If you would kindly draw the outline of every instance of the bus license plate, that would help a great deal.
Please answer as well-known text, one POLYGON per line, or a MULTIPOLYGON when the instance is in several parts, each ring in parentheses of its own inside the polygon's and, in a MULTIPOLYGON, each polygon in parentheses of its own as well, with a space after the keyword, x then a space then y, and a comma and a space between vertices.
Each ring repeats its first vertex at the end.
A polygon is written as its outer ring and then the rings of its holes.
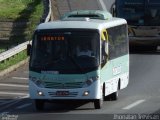
POLYGON ((57 91, 56 94, 58 96, 68 96, 69 95, 69 91, 57 91))

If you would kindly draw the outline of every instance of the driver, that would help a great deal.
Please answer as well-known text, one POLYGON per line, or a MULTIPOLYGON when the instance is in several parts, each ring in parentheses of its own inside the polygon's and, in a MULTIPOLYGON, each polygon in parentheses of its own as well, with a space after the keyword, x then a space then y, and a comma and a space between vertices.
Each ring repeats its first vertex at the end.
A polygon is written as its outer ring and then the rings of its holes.
POLYGON ((86 44, 82 45, 77 48, 77 56, 90 56, 91 58, 92 54, 92 51, 90 50, 88 45, 86 44))

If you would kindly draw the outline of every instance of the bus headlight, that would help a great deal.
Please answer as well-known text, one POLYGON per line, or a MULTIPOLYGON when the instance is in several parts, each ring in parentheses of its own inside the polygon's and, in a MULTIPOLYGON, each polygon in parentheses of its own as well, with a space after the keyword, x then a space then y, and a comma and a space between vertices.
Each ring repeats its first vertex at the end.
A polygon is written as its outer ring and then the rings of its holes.
POLYGON ((88 96, 90 92, 88 91, 84 91, 83 96, 88 96))
POLYGON ((44 93, 41 91, 37 91, 37 95, 40 96, 44 96, 44 93))

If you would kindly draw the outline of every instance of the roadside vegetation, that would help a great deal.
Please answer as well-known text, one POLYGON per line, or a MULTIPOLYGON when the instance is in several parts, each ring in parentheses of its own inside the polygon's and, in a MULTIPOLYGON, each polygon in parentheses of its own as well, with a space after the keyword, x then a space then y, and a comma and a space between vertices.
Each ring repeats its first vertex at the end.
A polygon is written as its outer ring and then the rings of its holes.
POLYGON ((31 17, 29 18, 35 18, 39 17, 37 18, 41 17, 43 11, 43 7, 42 0, 0 0, 0 18, 6 20, 4 19, 9 19, 16 20, 18 18, 25 18, 29 15, 27 14, 31 14, 31 17), (37 8, 32 8, 35 7, 37 8), (35 9, 34 11, 32 10, 35 9), (24 13, 23 11, 24 11, 25 11, 24 13), (22 15, 22 11, 23 13, 22 15))
MULTIPOLYGON (((40 23, 40 20, 42 16, 43 12, 43 4, 42 0, 0 0, 0 23, 3 23, 1 24, 0 25, 0 53, 17 45, 18 44, 19 44, 32 39, 32 35, 36 26, 40 23), (6 38, 5 39, 5 40, 2 39, 6 38), (4 33, 3 31, 4 29, 4 33)), ((24 51, 21 53, 20 53, 12 58, 11 58, 8 60, 1 62, 0 63, 0 71, 8 67, 17 63, 18 62, 27 58, 26 52, 24 51)))

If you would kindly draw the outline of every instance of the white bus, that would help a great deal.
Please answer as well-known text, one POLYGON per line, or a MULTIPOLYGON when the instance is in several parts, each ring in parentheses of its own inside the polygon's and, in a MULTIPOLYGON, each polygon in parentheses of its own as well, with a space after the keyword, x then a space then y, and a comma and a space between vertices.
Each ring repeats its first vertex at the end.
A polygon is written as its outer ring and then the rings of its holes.
POLYGON ((37 28, 33 36, 33 40, 32 45, 28 45, 28 56, 30 53, 29 74, 29 88, 30 98, 35 100, 35 105, 37 110, 43 110, 45 102, 57 100, 82 100, 93 101, 95 109, 101 109, 103 102, 107 97, 115 101, 118 97, 118 91, 128 86, 129 78, 129 62, 128 41, 127 24, 126 20, 118 18, 113 18, 108 12, 100 11, 76 11, 65 15, 62 20, 40 24, 37 28))

